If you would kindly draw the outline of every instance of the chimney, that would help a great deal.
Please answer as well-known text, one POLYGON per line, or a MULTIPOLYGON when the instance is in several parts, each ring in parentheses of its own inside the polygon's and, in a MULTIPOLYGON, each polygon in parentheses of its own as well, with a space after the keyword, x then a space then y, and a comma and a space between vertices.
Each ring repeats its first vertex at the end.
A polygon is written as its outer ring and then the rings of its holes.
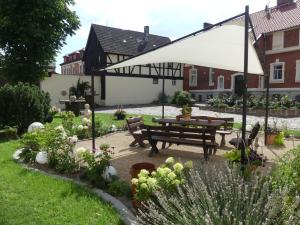
POLYGON ((149 39, 149 26, 144 26, 144 40, 146 43, 149 39))
POLYGON ((294 3, 294 0, 277 0, 277 6, 280 6, 288 4, 294 3))
POLYGON ((203 24, 203 29, 204 29, 212 25, 211 23, 205 22, 203 24))

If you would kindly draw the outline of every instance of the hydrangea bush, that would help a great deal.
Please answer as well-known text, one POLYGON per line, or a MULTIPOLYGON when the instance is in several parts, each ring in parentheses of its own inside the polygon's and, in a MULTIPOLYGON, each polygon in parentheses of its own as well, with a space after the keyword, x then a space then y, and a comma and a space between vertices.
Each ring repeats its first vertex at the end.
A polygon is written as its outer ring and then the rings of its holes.
POLYGON ((135 200, 142 201, 148 200, 152 196, 153 196, 156 191, 164 190, 165 191, 171 191, 175 190, 178 185, 185 183, 186 179, 186 175, 193 166, 192 161, 188 161, 184 164, 180 163, 179 162, 175 163, 174 158, 170 157, 171 158, 167 158, 164 164, 157 168, 157 170, 150 173, 146 169, 141 170, 139 174, 138 173, 138 178, 133 178, 131 182, 136 188, 135 200))

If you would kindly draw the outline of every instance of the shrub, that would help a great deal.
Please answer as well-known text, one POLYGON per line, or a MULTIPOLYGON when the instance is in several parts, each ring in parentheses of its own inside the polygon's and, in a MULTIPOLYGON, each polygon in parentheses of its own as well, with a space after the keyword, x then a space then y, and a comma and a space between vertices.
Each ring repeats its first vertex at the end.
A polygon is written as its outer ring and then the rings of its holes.
POLYGON ((0 124, 10 126, 16 126, 18 129, 18 133, 24 133, 29 125, 33 122, 44 122, 47 117, 50 107, 50 99, 49 94, 42 91, 36 86, 19 82, 18 84, 14 85, 7 84, 0 88, 0 124))
POLYGON ((66 130, 69 135, 72 135, 74 131, 73 130, 75 114, 71 111, 67 111, 62 113, 61 112, 62 124, 63 128, 66 130))
POLYGON ((278 165, 275 169, 272 174, 273 179, 273 186, 276 187, 288 187, 289 191, 289 193, 288 193, 291 197, 295 197, 299 192, 300 194, 300 146, 297 146, 299 147, 293 149, 286 153, 283 157, 279 159, 278 165))
POLYGON ((118 108, 115 112, 114 115, 117 120, 124 120, 126 116, 126 112, 124 111, 122 106, 120 106, 122 105, 118 106, 118 108))
POLYGON ((108 184, 108 190, 107 188, 108 193, 109 193, 114 196, 120 197, 121 196, 125 196, 129 198, 131 197, 131 189, 128 183, 124 181, 117 179, 108 184))
POLYGON ((285 144, 284 145, 285 136, 283 131, 282 131, 280 132, 276 135, 276 136, 274 140, 274 145, 279 146, 284 146, 285 144))
POLYGON ((97 187, 103 188, 106 186, 106 182, 102 176, 106 168, 110 165, 110 161, 112 152, 109 145, 105 144, 106 145, 101 145, 100 148, 101 151, 95 154, 89 151, 83 152, 82 156, 82 160, 85 165, 84 166, 84 171, 82 177, 83 178, 88 180, 93 185, 97 187))
POLYGON ((191 96, 189 92, 185 91, 181 91, 177 96, 176 100, 176 104, 181 107, 185 105, 190 105, 191 101, 191 96))
POLYGON ((166 160, 166 163, 157 168, 158 169, 150 174, 147 170, 143 169, 138 175, 138 179, 133 177, 132 184, 135 185, 136 189, 135 199, 142 201, 148 200, 158 190, 162 190, 170 192, 174 191, 178 185, 185 183, 185 176, 186 174, 192 166, 192 162, 188 161, 184 166, 180 163, 174 163, 174 159, 171 157, 166 160))
POLYGON ((171 104, 177 104, 177 98, 180 93, 180 91, 178 91, 174 92, 174 96, 173 94, 171 101, 171 104))
POLYGON ((285 222, 282 211, 283 209, 284 191, 275 189, 271 193, 271 186, 269 181, 263 177, 256 175, 249 181, 244 180, 238 169, 222 168, 211 168, 208 166, 202 166, 198 172, 191 172, 189 181, 178 187, 176 192, 171 193, 159 192, 155 192, 156 198, 150 200, 145 204, 143 209, 139 210, 138 221, 141 224, 191 224, 206 225, 241 224, 245 225, 256 224, 297 224, 297 218, 293 215, 289 215, 289 217, 285 222))

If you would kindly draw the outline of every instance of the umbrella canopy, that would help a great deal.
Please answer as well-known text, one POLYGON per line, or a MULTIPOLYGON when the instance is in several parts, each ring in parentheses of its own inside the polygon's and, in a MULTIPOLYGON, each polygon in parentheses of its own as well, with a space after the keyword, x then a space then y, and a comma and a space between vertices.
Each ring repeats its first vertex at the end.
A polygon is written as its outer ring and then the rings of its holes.
MULTIPOLYGON (((194 35, 181 40, 172 42, 169 44, 141 54, 110 66, 106 67, 105 70, 108 70, 137 65, 143 65, 153 63, 166 63, 168 62, 181 63, 216 68, 240 72, 244 72, 244 51, 245 29, 244 25, 228 24, 209 29, 209 30, 200 32, 194 35)), ((248 58, 248 72, 254 74, 263 75, 264 73, 256 52, 250 40, 248 46, 249 47, 248 58)))

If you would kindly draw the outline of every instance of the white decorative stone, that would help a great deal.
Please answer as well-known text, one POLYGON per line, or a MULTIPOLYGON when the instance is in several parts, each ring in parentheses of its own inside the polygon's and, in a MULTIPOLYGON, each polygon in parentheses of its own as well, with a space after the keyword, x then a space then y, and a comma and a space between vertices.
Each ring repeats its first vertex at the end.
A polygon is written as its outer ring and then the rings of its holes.
POLYGON ((112 177, 117 175, 117 173, 116 169, 112 166, 108 166, 108 168, 107 166, 105 170, 102 175, 102 176, 105 180, 110 181, 112 180, 112 177))
POLYGON ((42 123, 38 122, 33 122, 33 123, 29 125, 28 130, 28 132, 32 132, 40 129, 44 129, 44 125, 42 123))
POLYGON ((17 149, 13 155, 12 158, 17 161, 20 160, 20 154, 23 152, 24 148, 20 148, 22 149, 17 149))
POLYGON ((48 153, 45 151, 40 151, 36 156, 36 162, 40 164, 44 164, 48 163, 48 153))
POLYGON ((246 131, 251 131, 252 130, 252 126, 249 124, 247 124, 246 127, 246 131))

